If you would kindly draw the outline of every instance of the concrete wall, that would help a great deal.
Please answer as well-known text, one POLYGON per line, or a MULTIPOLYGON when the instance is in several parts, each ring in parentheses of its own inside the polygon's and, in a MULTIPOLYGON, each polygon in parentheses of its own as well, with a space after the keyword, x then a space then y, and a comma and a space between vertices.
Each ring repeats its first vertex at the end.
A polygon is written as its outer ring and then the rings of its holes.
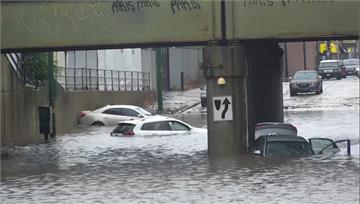
POLYGON ((85 110, 92 110, 101 107, 105 105, 120 104, 129 104, 141 106, 147 105, 150 103, 152 103, 155 97, 155 92, 150 91, 128 92, 104 91, 65 91, 59 85, 57 91, 58 92, 55 106, 56 118, 56 123, 57 133, 63 133, 73 128, 75 124, 78 124, 80 117, 80 111, 85 110))
POLYGON ((199 67, 199 63, 202 63, 203 59, 202 48, 197 48, 191 47, 193 48, 169 48, 169 63, 170 69, 169 67, 170 74, 169 72, 170 82, 170 90, 181 90, 181 72, 185 73, 184 74, 184 81, 185 87, 191 87, 192 85, 201 83, 203 80, 202 71, 199 67))
MULTIPOLYGON (((288 72, 289 76, 293 76, 297 70, 305 70, 304 57, 303 42, 293 42, 291 43, 287 43, 287 52, 288 68, 288 72)), ((316 59, 317 51, 317 47, 316 42, 307 42, 305 43, 306 51, 306 68, 309 70, 314 70, 317 65, 316 59)))
POLYGON ((25 87, 16 75, 14 71, 11 67, 7 59, 2 55, 1 57, 0 80, 1 99, 0 102, 1 109, 0 116, 1 130, 0 128, 1 138, 1 146, 13 144, 19 145, 42 141, 43 137, 39 133, 38 106, 48 106, 48 92, 46 87, 38 90, 35 90, 25 87))
MULTIPOLYGON (((17 77, 14 71, 6 58, 2 54, 1 58, 0 79, 0 120, 1 146, 12 145, 21 145, 43 141, 43 137, 39 132, 38 106, 48 106, 48 88, 46 87, 36 90, 24 86, 22 82, 17 77)), ((75 127, 79 120, 81 110, 89 110, 109 104, 130 104, 142 106, 147 105, 153 101, 155 97, 155 93, 151 91, 143 92, 112 92, 90 91, 65 91, 62 87, 58 85, 57 90, 57 98, 55 106, 57 133, 64 133, 75 127)))

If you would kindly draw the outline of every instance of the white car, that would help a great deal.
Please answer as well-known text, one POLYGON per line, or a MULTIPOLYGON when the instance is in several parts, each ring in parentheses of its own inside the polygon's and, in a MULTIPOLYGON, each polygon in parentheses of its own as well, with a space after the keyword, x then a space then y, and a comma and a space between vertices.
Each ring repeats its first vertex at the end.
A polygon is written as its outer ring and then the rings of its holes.
POLYGON ((160 116, 161 117, 157 117, 145 118, 136 120, 132 120, 120 122, 110 134, 112 136, 157 136, 176 135, 180 135, 178 134, 184 135, 196 133, 205 134, 207 133, 207 129, 201 128, 197 128, 193 127, 186 123, 176 119, 168 117, 164 117, 160 116))
POLYGON ((80 124, 82 124, 90 126, 114 126, 120 122, 120 121, 150 117, 152 116, 152 114, 140 107, 131 105, 108 105, 101 108, 91 111, 81 111, 81 115, 80 124))

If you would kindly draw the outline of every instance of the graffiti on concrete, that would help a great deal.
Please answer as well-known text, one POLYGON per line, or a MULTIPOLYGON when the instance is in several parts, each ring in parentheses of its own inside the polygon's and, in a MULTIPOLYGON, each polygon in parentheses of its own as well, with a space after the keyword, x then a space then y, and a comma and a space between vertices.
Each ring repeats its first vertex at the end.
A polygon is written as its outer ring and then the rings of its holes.
POLYGON ((179 12, 182 11, 186 11, 201 10, 201 7, 198 1, 196 0, 171 0, 171 8, 173 13, 179 12))
POLYGON ((183 11, 187 11, 200 10, 201 6, 198 0, 181 0, 161 1, 163 2, 156 0, 114 0, 111 5, 112 11, 114 14, 118 13, 122 13, 135 12, 144 9, 157 8, 161 6, 161 2, 163 4, 169 4, 169 5, 173 14, 183 11))
POLYGON ((278 5, 286 7, 295 3, 301 3, 310 5, 319 4, 323 4, 334 3, 335 0, 244 0, 241 4, 245 7, 253 6, 251 7, 267 7, 278 6, 278 5))
POLYGON ((142 9, 151 8, 155 8, 160 7, 160 2, 156 0, 116 0, 112 2, 112 11, 114 14, 122 12, 134 12, 138 11, 142 9))

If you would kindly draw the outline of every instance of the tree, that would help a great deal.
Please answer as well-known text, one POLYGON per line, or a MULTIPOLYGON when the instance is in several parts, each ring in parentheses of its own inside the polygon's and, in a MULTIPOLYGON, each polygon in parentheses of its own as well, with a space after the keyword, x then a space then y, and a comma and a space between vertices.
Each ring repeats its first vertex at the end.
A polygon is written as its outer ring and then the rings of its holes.
MULTIPOLYGON (((36 88, 40 87, 45 85, 49 78, 48 55, 47 53, 23 53, 22 56, 21 65, 23 70, 25 83, 36 88)), ((54 68, 56 68, 55 62, 54 64, 54 68)))

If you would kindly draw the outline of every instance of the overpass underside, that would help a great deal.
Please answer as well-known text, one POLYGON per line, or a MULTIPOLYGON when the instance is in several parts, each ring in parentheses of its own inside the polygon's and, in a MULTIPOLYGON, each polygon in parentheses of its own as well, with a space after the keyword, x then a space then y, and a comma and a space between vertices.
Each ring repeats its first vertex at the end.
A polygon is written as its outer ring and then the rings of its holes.
POLYGON ((330 39, 359 39, 359 17, 360 9, 358 1, 327 0, 288 0, 270 1, 260 0, 220 1, 176 0, 168 1, 148 0, 78 1, 2 1, 1 6, 1 52, 35 51, 53 51, 57 50, 146 47, 189 45, 204 45, 204 74, 207 80, 208 94, 208 130, 209 154, 214 156, 238 154, 246 152, 248 146, 254 139, 254 126, 257 122, 272 121, 283 122, 282 84, 280 62, 282 51, 276 43, 280 41, 289 41, 330 39), (221 78, 225 79, 225 84, 217 82, 221 78))

